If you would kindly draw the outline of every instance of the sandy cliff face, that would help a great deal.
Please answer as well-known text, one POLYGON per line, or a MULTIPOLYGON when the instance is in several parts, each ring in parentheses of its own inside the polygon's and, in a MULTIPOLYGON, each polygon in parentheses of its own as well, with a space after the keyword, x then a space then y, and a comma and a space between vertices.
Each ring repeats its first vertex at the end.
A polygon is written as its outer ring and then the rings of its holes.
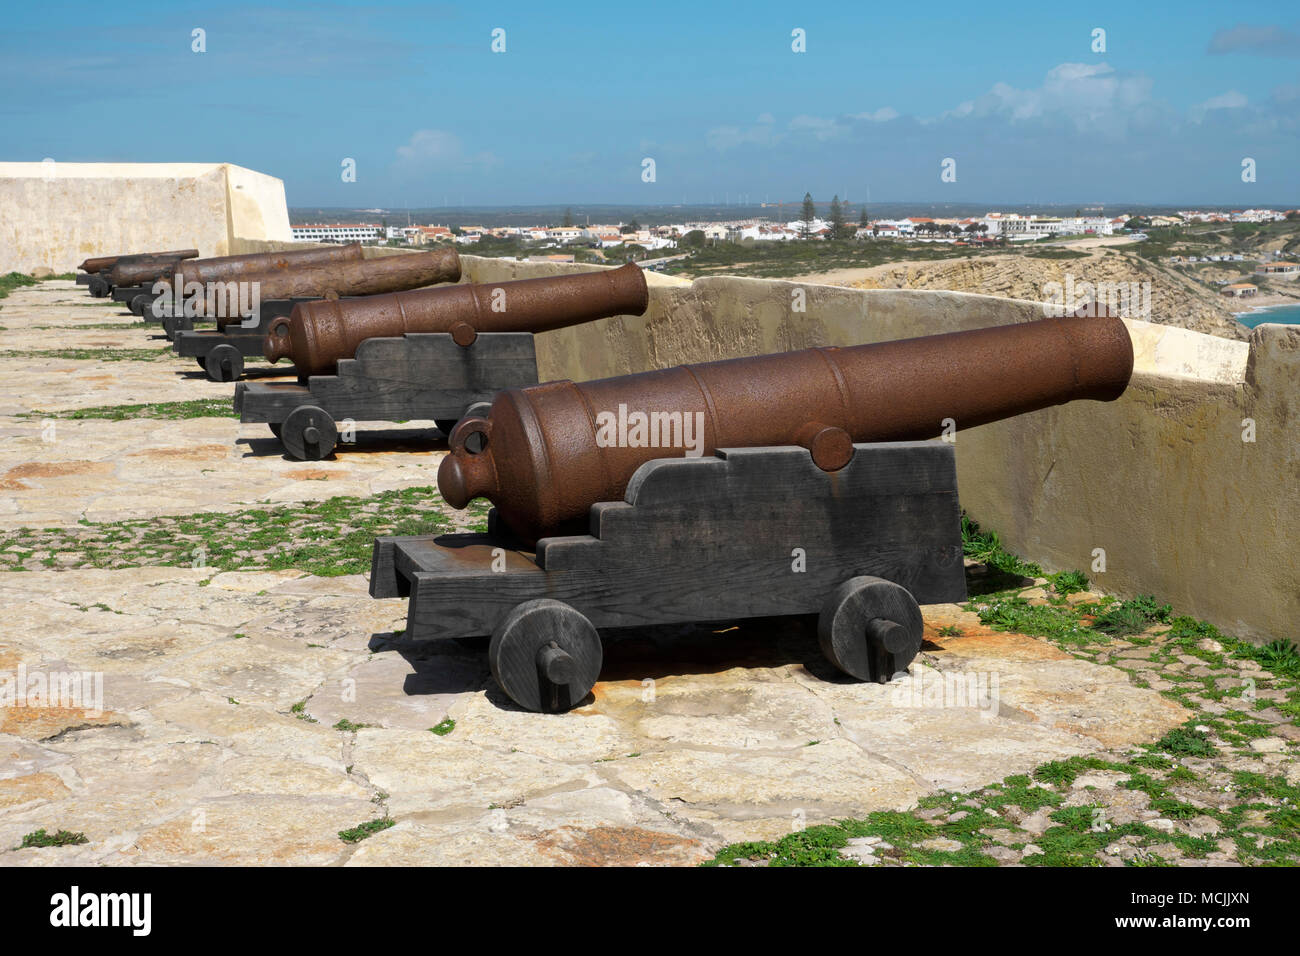
POLYGON ((1247 339, 1249 332, 1232 318, 1232 306, 1214 292, 1165 267, 1126 253, 1109 252, 1069 259, 1046 259, 1017 254, 884 265, 863 269, 863 277, 844 283, 856 288, 877 288, 961 291, 1044 302, 1052 293, 1051 282, 1066 287, 1068 280, 1077 289, 1080 283, 1138 283, 1142 294, 1135 304, 1146 305, 1147 295, 1142 284, 1149 283, 1150 316, 1134 312, 1133 317, 1230 338, 1247 339))

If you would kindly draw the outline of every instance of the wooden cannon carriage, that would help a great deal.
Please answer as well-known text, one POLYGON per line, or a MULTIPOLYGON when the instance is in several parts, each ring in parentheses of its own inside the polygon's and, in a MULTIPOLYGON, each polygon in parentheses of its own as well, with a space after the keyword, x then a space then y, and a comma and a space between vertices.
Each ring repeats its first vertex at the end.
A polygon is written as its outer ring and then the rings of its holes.
POLYGON ((545 537, 528 549, 492 516, 489 533, 379 538, 374 546, 370 590, 373 597, 409 597, 406 637, 416 641, 492 635, 487 653, 493 676, 518 705, 534 711, 563 711, 582 702, 598 677, 602 657, 601 630, 654 624, 816 614, 822 652, 838 669, 860 680, 885 681, 906 668, 921 647, 922 621, 918 604, 965 600, 965 585, 953 446, 942 441, 857 444, 850 462, 835 473, 821 470, 804 447, 723 448, 708 457, 655 459, 635 472, 623 500, 592 505, 589 533, 545 537))
MULTIPOLYGON (((293 382, 237 382, 233 406, 243 422, 266 422, 290 456, 300 460, 318 460, 330 456, 338 442, 340 421, 432 421, 447 435, 471 406, 489 401, 499 390, 537 383, 534 337, 528 333, 482 333, 468 346, 460 347, 449 333, 411 333, 399 336, 366 339, 358 346, 355 357, 337 361, 334 374, 314 374, 293 382)), ((180 333, 177 349, 203 333, 180 333)), ((208 361, 224 360, 214 351, 208 353, 208 361)))

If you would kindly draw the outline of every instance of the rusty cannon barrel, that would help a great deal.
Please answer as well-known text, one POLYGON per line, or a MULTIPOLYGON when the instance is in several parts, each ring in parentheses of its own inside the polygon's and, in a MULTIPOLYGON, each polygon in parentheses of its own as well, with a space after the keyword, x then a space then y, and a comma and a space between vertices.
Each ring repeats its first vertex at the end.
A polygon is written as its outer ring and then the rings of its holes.
POLYGON ((708 455, 720 448, 792 445, 808 447, 814 462, 825 471, 837 471, 853 457, 853 442, 921 440, 936 437, 950 418, 957 428, 967 428, 1079 399, 1110 401, 1125 392, 1134 366, 1132 344, 1122 319, 1069 317, 843 348, 831 347, 677 367, 577 384, 565 380, 498 392, 486 417, 468 416, 453 431, 437 477, 440 493, 453 507, 462 508, 477 496, 489 499, 506 525, 527 542, 575 528, 595 502, 622 500, 636 468, 655 458, 708 455))
MULTIPOLYGON (((238 281, 242 283, 257 282, 259 301, 305 298, 332 301, 341 296, 375 296, 442 283, 457 282, 461 275, 460 258, 454 249, 444 248, 428 252, 305 267, 243 276, 238 281)), ((205 310, 221 329, 240 321, 239 317, 205 310)), ((301 303, 293 309, 303 308, 316 303, 301 303)), ((223 283, 212 283, 204 287, 209 290, 223 283)), ((287 315, 272 322, 288 322, 287 315)))
POLYGON ((471 345, 478 332, 542 332, 618 315, 643 313, 648 305, 648 291, 642 270, 630 263, 617 269, 495 283, 467 284, 344 301, 323 301, 298 304, 289 316, 273 320, 264 342, 264 356, 271 362, 290 357, 301 376, 327 373, 342 359, 352 357, 360 343, 371 337, 394 337, 409 332, 450 332, 459 346, 471 345))
POLYGON ((102 275, 112 287, 127 287, 149 285, 161 278, 170 276, 176 267, 184 261, 179 255, 149 255, 122 257, 102 275))
MULTIPOLYGON (((332 245, 309 249, 226 256, 180 262, 174 271, 181 273, 185 282, 211 283, 236 280, 247 281, 253 278, 263 279, 269 273, 297 270, 304 268, 361 261, 364 253, 359 242, 343 245, 332 245)), ((172 285, 173 274, 165 274, 160 278, 165 285, 172 285)))
POLYGON ((95 273, 110 269, 120 261, 127 261, 147 257, 158 257, 184 259, 195 259, 199 254, 198 249, 173 250, 133 254, 122 254, 109 256, 86 258, 77 268, 82 271, 89 273, 95 273))

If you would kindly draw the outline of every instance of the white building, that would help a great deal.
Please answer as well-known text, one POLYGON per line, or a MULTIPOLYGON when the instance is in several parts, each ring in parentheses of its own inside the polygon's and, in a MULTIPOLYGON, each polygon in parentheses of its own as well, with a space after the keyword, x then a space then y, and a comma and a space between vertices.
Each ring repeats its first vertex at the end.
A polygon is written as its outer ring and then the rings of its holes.
POLYGON ((1285 219, 1285 214, 1269 209, 1250 209, 1243 211, 1232 211, 1232 220, 1236 222, 1246 222, 1253 223, 1279 221, 1285 219))
POLYGON ((290 226, 294 241, 329 242, 383 241, 386 237, 386 229, 378 224, 304 224, 290 226))
POLYGON ((774 224, 754 224, 742 228, 736 231, 735 238, 742 241, 747 239, 755 241, 786 241, 799 238, 799 233, 785 226, 774 224))
POLYGON ((815 218, 807 223, 801 220, 792 221, 785 224, 787 229, 789 229, 800 235, 804 235, 805 227, 809 235, 814 235, 830 228, 830 223, 821 219, 815 218))
POLYGON ((892 220, 873 220, 870 227, 882 237, 887 236, 892 237, 911 236, 914 231, 914 224, 910 219, 892 220))
POLYGON ((1013 240, 1022 239, 1033 239, 1058 234, 1065 234, 1067 230, 1064 220, 1054 217, 1036 217, 1007 216, 1001 219, 1000 233, 1013 240))

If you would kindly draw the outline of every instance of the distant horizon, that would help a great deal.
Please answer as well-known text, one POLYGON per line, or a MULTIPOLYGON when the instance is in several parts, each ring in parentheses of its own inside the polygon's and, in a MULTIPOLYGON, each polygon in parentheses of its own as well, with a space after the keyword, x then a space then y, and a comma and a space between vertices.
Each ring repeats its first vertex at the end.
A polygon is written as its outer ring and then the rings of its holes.
MULTIPOLYGON (((1142 201, 1105 201, 1005 202, 972 200, 947 202, 916 200, 861 201, 841 198, 840 202, 855 206, 945 206, 1007 208, 1070 208, 1089 209, 1111 207, 1129 207, 1151 209, 1192 210, 1271 209, 1278 211, 1300 209, 1300 201, 1281 203, 1256 202, 1249 205, 1238 203, 1157 203, 1142 201)), ((742 209, 779 208, 779 203, 770 201, 764 204, 756 203, 734 204, 702 202, 694 203, 586 202, 540 202, 495 204, 485 203, 467 203, 462 205, 374 206, 358 205, 292 204, 287 207, 292 211, 311 209, 353 211, 379 210, 384 212, 401 211, 436 211, 466 209, 499 210, 625 208, 669 209, 676 208, 742 209)), ((829 205, 833 199, 813 199, 815 206, 829 205)), ((803 199, 782 203, 786 207, 802 205, 803 199)))
MULTIPOLYGON (((779 204, 728 205, 714 204, 575 203, 467 204, 463 206, 355 206, 292 205, 287 208, 292 222, 303 225, 310 219, 335 221, 407 216, 451 222, 486 217, 532 218, 536 220, 558 220, 567 211, 576 221, 595 217, 625 221, 638 215, 660 219, 674 218, 700 221, 757 218, 779 218, 787 222, 798 218, 803 200, 779 204)), ((1071 214, 1076 210, 1097 215, 1174 213, 1180 210, 1227 213, 1234 210, 1269 209, 1280 212, 1300 208, 1300 203, 1214 204, 1186 203, 1174 204, 1123 202, 1030 203, 890 201, 865 203, 869 219, 891 218, 919 212, 951 215, 958 218, 978 216, 990 211, 1062 213, 1071 214)), ((865 204, 848 200, 846 218, 858 219, 865 204)), ((831 200, 814 200, 819 215, 826 214, 831 200)), ((523 223, 495 223, 500 226, 523 223)))

